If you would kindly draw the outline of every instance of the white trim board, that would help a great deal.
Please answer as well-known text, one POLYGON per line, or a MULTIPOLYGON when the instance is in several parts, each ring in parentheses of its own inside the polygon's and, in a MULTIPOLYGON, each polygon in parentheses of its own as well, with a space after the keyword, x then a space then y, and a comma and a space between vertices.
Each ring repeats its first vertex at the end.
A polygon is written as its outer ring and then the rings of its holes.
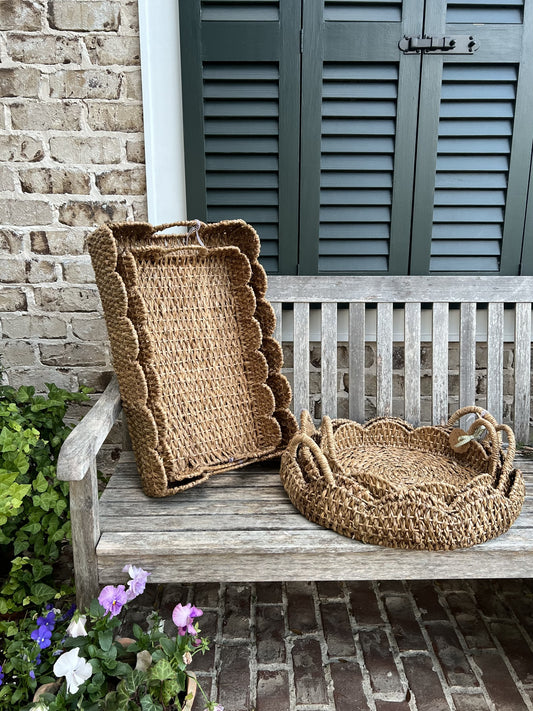
POLYGON ((178 0, 138 0, 140 33, 146 172, 148 211, 148 218, 152 225, 185 219, 187 215, 186 203, 182 101, 178 0))

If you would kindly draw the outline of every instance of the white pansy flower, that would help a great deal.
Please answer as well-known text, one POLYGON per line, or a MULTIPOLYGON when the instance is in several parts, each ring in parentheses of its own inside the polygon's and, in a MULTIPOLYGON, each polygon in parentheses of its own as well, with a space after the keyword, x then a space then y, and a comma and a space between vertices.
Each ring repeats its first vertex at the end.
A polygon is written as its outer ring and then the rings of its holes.
POLYGON ((78 656, 79 649, 76 647, 71 650, 62 654, 55 663, 53 669, 54 673, 58 678, 64 676, 66 680, 68 693, 75 694, 81 685, 91 677, 92 673, 92 668, 89 662, 78 656))
POLYGON ((69 624, 66 630, 66 634, 71 637, 78 637, 87 636, 87 633, 85 629, 85 625, 88 618, 84 615, 80 615, 78 619, 73 618, 69 624))

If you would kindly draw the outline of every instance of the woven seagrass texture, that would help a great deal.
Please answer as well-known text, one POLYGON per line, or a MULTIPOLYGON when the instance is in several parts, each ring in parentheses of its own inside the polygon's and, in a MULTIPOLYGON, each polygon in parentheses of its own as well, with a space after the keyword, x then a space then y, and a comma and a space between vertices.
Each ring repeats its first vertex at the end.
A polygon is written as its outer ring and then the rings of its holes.
MULTIPOLYGON (((281 350, 270 334, 264 337, 257 307, 261 300, 273 311, 264 298, 266 279, 254 290, 252 266, 246 252, 222 239, 216 244, 177 235, 157 235, 157 229, 142 222, 104 225, 89 238, 89 247, 106 318, 114 364, 144 491, 151 496, 167 496, 206 480, 213 473, 278 455, 283 441, 281 427, 290 399, 290 388, 281 374, 281 350)), ((296 428, 294 420, 284 438, 289 438, 296 428)))
POLYGON ((512 468, 516 442, 509 426, 497 424, 492 416, 475 406, 456 411, 446 427, 440 426, 414 428, 404 421, 394 418, 377 418, 363 425, 351 421, 323 419, 319 430, 315 430, 308 413, 303 413, 300 431, 291 441, 281 460, 281 479, 291 501, 306 518, 354 539, 390 547, 430 550, 450 550, 482 543, 507 531, 519 514, 524 501, 525 489, 521 471, 512 468), (462 416, 475 413, 477 417, 466 433, 452 426, 462 416), (468 437, 481 432, 486 436, 480 441, 468 437), (502 431, 507 435, 508 447, 503 450, 502 431))

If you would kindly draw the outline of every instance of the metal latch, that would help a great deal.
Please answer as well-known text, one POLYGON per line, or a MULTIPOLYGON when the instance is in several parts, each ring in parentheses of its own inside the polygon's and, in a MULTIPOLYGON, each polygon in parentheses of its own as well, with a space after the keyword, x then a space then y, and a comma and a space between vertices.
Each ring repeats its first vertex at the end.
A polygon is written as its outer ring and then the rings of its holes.
POLYGON ((405 37, 401 39, 398 45, 400 50, 405 53, 428 53, 441 54, 445 53, 454 54, 470 54, 477 50, 479 46, 474 37, 465 35, 457 35, 445 37, 430 37, 426 36, 420 37, 405 37))

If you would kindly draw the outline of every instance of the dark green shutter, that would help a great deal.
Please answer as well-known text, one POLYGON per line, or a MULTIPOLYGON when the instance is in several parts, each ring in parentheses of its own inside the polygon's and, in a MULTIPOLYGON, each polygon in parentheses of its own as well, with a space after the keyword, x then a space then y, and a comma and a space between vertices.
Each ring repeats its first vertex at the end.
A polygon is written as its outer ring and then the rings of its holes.
POLYGON ((300 17, 299 3, 258 0, 245 2, 200 0, 180 0, 180 19, 183 74, 185 153, 187 184, 187 201, 189 216, 209 221, 243 218, 257 228, 262 244, 261 262, 270 272, 295 273, 297 266, 298 203, 300 55, 299 49, 300 17))
POLYGON ((423 4, 417 0, 401 2, 346 2, 304 0, 303 28, 304 34, 302 68, 302 150, 300 273, 405 273, 408 263, 420 60, 419 56, 403 56, 398 49, 398 43, 404 34, 420 34, 422 29, 423 4))
POLYGON ((256 226, 262 241, 262 261, 269 271, 283 273, 485 273, 504 274, 533 273, 533 195, 529 187, 533 130, 533 0, 447 0, 205 0, 180 0, 188 216, 209 220, 242 217, 256 226), (402 36, 437 36, 472 35, 480 49, 471 55, 403 54, 397 47, 402 36))
POLYGON ((491 2, 453 1, 444 4, 435 0, 427 0, 425 33, 429 35, 472 35, 480 46, 472 56, 424 54, 422 68, 413 230, 410 273, 455 273, 459 272, 519 274, 524 225, 529 159, 528 148, 533 137, 531 90, 533 51, 530 28, 524 23, 524 4, 518 1, 499 4, 491 2))

